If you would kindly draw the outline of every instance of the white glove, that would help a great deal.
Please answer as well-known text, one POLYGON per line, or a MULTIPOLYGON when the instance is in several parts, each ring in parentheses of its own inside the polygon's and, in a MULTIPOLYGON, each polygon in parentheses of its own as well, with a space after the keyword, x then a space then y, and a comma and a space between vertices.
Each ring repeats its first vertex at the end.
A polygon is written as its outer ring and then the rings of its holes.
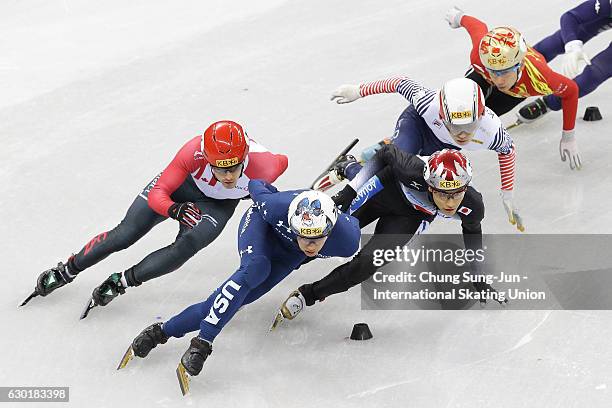
POLYGON ((519 211, 516 207, 513 202, 513 190, 501 190, 500 197, 501 195, 503 205, 508 217, 509 222, 517 228, 520 232, 524 232, 525 228, 522 218, 519 213, 519 211))
POLYGON ((286 320, 292 320, 303 310, 306 305, 306 301, 303 295, 299 290, 294 290, 289 296, 282 304, 278 311, 269 331, 273 331, 286 320))
POLYGON ((464 15, 465 14, 462 10, 455 6, 454 6, 449 10, 448 10, 445 16, 445 18, 451 28, 455 29, 461 27, 461 19, 464 15))
POLYGON ((586 65, 590 65, 591 63, 590 59, 587 55, 583 50, 583 42, 579 40, 573 40, 565 44, 565 53, 563 61, 563 69, 564 75, 570 78, 573 78, 579 74, 579 62, 584 61, 586 65))
POLYGON ((339 104, 343 104, 352 102, 360 98, 361 98, 359 85, 342 85, 332 92, 331 100, 339 104))
POLYGON ((574 133, 574 130, 568 131, 563 130, 562 133, 562 137, 560 141, 559 150, 562 162, 569 159, 569 165, 572 170, 579 169, 581 168, 581 160, 577 144, 574 133))

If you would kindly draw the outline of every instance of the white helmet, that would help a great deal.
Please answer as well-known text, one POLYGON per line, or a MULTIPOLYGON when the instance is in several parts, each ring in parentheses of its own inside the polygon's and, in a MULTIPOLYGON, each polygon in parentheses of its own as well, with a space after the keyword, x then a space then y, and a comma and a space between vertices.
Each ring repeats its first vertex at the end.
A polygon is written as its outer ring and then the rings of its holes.
POLYGON ((333 201, 329 196, 319 191, 309 190, 301 193, 295 197, 289 205, 288 214, 288 219, 289 225, 295 234, 302 237, 315 239, 326 236, 330 233, 336 222, 338 217, 338 210, 333 201))
POLYGON ((473 80, 466 78, 458 78, 447 81, 439 92, 439 102, 440 106, 439 111, 440 118, 452 134, 458 134, 462 132, 473 133, 478 127, 479 121, 483 114, 485 106, 484 101, 484 96, 479 86, 473 80))

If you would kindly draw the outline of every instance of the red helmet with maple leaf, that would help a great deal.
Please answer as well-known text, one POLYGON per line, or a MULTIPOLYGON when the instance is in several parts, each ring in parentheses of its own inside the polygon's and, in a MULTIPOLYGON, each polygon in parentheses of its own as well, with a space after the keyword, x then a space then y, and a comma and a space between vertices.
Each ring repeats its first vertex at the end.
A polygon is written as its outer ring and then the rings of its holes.
POLYGON ((446 192, 460 191, 467 188, 472 178, 472 171, 470 161, 464 154, 457 150, 449 149, 444 149, 431 155, 426 163, 424 170, 424 178, 427 184, 435 190, 446 192))

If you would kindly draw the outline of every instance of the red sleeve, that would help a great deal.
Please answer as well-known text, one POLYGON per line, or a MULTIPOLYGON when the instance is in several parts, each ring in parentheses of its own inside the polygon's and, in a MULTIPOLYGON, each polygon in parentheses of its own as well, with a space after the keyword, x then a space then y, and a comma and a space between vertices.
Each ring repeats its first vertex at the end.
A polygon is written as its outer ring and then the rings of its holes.
POLYGON ((470 60, 472 64, 480 65, 481 63, 479 52, 480 42, 486 33, 489 31, 486 24, 474 17, 468 15, 464 15, 461 19, 460 24, 467 30, 472 42, 472 49, 470 55, 470 60))
POLYGON ((501 181, 501 190, 513 190, 515 177, 515 161, 516 161, 514 144, 512 146, 511 151, 507 154, 498 153, 498 159, 500 171, 501 181))
POLYGON ((174 202, 170 197, 193 171, 206 164, 202 156, 196 157, 196 153, 200 151, 200 144, 201 136, 196 136, 182 147, 171 162, 166 168, 157 182, 148 194, 148 203, 149 207, 162 216, 168 216, 168 210, 174 202))
POLYGON ((563 130, 569 131, 574 129, 577 113, 579 90, 575 81, 556 72, 549 68, 545 75, 546 81, 554 94, 560 98, 563 112, 563 130))
POLYGON ((363 97, 376 94, 385 93, 393 93, 397 92, 398 85, 407 77, 393 77, 387 79, 379 80, 371 82, 363 83, 359 85, 360 90, 359 91, 361 96, 363 97))
POLYGON ((273 183, 280 175, 284 173, 288 166, 288 157, 281 154, 274 154, 268 151, 262 152, 253 152, 249 153, 249 162, 247 167, 245 170, 245 175, 251 179, 262 179, 269 183, 273 183))

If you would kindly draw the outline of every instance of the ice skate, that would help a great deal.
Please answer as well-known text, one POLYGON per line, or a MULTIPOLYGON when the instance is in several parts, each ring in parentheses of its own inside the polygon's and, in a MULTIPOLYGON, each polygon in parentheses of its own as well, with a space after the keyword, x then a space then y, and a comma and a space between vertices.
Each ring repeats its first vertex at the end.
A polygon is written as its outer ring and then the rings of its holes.
POLYGON ((61 262, 55 267, 53 267, 41 273, 38 278, 36 286, 33 292, 20 306, 24 306, 26 304, 33 298, 37 296, 45 297, 46 296, 55 290, 69 283, 74 279, 74 275, 70 274, 68 265, 61 262))

